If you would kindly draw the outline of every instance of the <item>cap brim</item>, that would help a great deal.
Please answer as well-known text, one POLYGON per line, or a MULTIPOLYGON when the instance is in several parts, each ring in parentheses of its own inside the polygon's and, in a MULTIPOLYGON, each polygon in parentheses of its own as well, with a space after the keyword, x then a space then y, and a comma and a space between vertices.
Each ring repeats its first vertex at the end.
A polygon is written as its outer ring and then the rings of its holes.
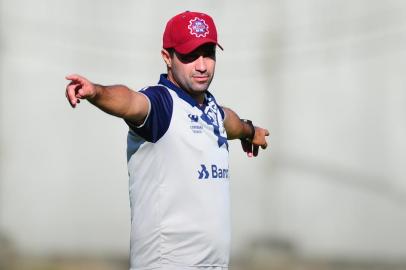
POLYGON ((205 44, 214 44, 218 46, 222 51, 223 49, 223 48, 219 43, 212 39, 202 38, 200 39, 194 39, 190 41, 179 46, 176 46, 174 47, 175 51, 181 54, 187 54, 192 52, 199 47, 205 44))

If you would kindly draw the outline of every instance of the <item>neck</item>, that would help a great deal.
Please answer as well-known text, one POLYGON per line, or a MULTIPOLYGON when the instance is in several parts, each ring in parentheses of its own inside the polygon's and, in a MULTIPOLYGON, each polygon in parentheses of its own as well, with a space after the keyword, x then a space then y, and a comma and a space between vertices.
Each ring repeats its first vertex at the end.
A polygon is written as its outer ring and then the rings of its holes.
POLYGON ((199 93, 193 93, 186 90, 178 84, 176 80, 174 78, 171 72, 168 72, 168 74, 167 79, 175 85, 180 89, 187 93, 200 105, 202 105, 204 102, 205 92, 199 93))

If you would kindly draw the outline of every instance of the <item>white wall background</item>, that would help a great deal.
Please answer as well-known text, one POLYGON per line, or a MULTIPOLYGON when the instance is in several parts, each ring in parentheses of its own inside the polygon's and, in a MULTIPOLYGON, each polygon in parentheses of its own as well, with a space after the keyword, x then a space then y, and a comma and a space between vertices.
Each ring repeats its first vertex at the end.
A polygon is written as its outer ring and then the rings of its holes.
POLYGON ((238 142, 231 142, 233 249, 235 254, 245 251, 256 238, 289 240, 301 254, 315 256, 396 259, 405 258, 406 197, 405 170, 406 152, 406 80, 404 74, 406 62, 406 3, 399 1, 358 0, 254 1, 129 1, 0 0, 0 232, 13 241, 20 252, 28 254, 127 254, 129 242, 129 214, 125 146, 127 129, 122 120, 104 114, 84 101, 75 111, 71 109, 64 97, 65 75, 73 72, 83 74, 93 81, 104 84, 123 83, 135 89, 155 83, 165 68, 160 57, 161 39, 166 20, 183 10, 199 10, 211 14, 216 22, 225 51, 218 54, 217 73, 211 88, 220 102, 235 109, 239 114, 271 130, 271 148, 256 159, 247 159, 240 150, 238 142))

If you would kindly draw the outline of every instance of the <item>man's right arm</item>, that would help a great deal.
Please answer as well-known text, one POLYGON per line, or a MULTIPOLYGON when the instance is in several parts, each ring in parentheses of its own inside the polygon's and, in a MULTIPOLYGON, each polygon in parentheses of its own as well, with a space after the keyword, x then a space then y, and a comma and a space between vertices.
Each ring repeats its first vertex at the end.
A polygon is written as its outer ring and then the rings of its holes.
POLYGON ((75 108, 81 99, 86 99, 94 105, 107 113, 130 121, 136 124, 141 124, 147 115, 149 110, 149 102, 146 96, 137 92, 133 91, 127 87, 122 85, 102 86, 103 85, 94 84, 85 78, 79 75, 70 75, 65 78, 70 81, 66 88, 66 96, 71 106, 75 108))

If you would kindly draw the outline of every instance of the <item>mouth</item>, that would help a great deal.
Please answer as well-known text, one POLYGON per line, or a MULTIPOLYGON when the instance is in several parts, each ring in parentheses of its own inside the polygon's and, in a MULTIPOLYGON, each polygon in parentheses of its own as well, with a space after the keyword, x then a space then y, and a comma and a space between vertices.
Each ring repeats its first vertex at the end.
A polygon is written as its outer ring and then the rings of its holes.
POLYGON ((195 80, 200 83, 203 83, 208 81, 209 80, 209 76, 207 75, 200 75, 196 76, 193 76, 194 80, 195 80))

